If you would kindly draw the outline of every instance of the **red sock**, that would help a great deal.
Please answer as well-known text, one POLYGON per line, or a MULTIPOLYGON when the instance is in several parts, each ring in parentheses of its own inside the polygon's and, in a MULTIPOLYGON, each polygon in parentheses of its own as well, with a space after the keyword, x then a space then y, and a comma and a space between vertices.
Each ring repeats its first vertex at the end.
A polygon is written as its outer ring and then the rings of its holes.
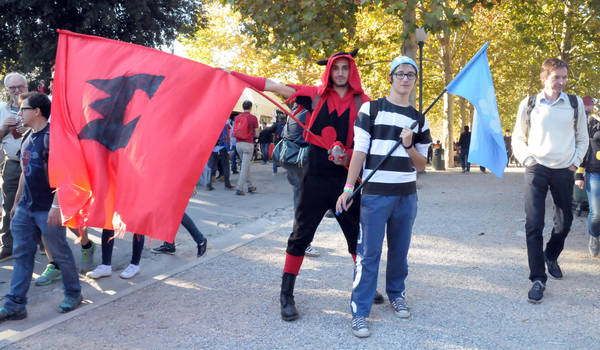
POLYGON ((304 258, 304 256, 296 256, 286 253, 286 258, 283 273, 290 273, 297 276, 298 274, 304 258))

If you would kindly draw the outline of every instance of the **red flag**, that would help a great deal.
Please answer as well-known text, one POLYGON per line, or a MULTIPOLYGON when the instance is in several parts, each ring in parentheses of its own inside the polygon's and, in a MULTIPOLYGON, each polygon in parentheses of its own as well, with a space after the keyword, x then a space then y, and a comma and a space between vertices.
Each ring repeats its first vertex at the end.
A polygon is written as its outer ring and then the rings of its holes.
POLYGON ((64 224, 74 227, 84 226, 108 228, 138 233, 169 242, 173 241, 192 191, 215 145, 218 136, 245 87, 244 83, 221 70, 156 50, 132 44, 60 30, 54 80, 50 141, 49 173, 51 185, 57 188, 64 224))

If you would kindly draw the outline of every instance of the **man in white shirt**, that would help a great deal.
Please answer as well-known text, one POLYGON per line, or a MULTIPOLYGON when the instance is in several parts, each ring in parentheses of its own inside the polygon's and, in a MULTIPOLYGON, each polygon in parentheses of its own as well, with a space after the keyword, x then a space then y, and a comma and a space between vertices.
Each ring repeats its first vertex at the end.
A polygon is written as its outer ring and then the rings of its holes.
POLYGON ((2 225, 0 228, 0 261, 6 260, 12 256, 12 249, 13 241, 10 229, 10 215, 18 185, 21 169, 17 153, 20 148, 21 142, 21 132, 25 129, 21 126, 17 127, 17 113, 19 109, 18 99, 21 94, 28 91, 26 78, 22 74, 13 72, 6 75, 4 79, 4 84, 9 96, 9 102, 0 102, 0 133, 2 152, 4 163, 2 167, 2 175, 3 183, 2 187, 3 197, 3 206, 2 225))
POLYGON ((566 84, 568 72, 568 64, 560 59, 553 58, 543 61, 540 77, 544 88, 538 95, 526 98, 520 104, 512 138, 513 151, 517 160, 526 166, 525 181, 525 204, 526 222, 525 226, 530 273, 529 278, 533 283, 528 295, 528 301, 532 303, 541 303, 547 280, 544 262, 547 266, 549 275, 560 280, 563 276, 557 260, 564 247, 564 242, 569 232, 573 220, 572 201, 574 178, 574 173, 582 161, 588 147, 588 136, 586 118, 581 98, 563 93, 566 84), (554 203, 554 226, 545 250, 543 248, 543 235, 545 208, 545 199, 549 189, 554 203))

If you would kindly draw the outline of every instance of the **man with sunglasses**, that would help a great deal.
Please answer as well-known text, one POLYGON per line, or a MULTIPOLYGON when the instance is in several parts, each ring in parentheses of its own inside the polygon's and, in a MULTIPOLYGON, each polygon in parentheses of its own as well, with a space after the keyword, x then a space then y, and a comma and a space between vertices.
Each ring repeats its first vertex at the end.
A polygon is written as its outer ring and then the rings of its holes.
POLYGON ((13 239, 10 229, 10 213, 13 205, 16 192, 21 171, 19 160, 17 155, 21 142, 21 135, 22 127, 17 127, 17 113, 19 109, 18 99, 19 95, 28 91, 26 78, 21 74, 14 72, 6 75, 4 79, 4 85, 9 97, 8 102, 0 102, 0 133, 2 152, 4 163, 2 167, 2 175, 3 183, 2 188, 3 198, 3 206, 2 225, 0 229, 0 261, 4 261, 12 256, 13 239))
POLYGON ((405 299, 405 280, 408 274, 407 256, 412 234, 412 228, 417 212, 416 173, 425 169, 427 153, 431 140, 430 131, 427 121, 409 102, 409 96, 415 85, 418 69, 415 61, 406 56, 398 56, 392 61, 389 76, 391 87, 390 93, 387 97, 364 103, 360 109, 354 125, 354 153, 351 160, 343 193, 339 196, 336 206, 337 212, 347 211, 352 207, 353 203, 348 201, 354 190, 354 185, 362 170, 363 181, 384 158, 398 140, 402 141, 402 147, 398 147, 364 186, 360 203, 354 205, 360 205, 360 220, 361 228, 358 239, 351 304, 352 321, 351 328, 353 334, 358 337, 369 337, 370 333, 366 320, 370 313, 373 298, 376 292, 379 264, 384 236, 387 230, 388 251, 386 275, 386 292, 396 316, 400 318, 410 318, 410 312, 405 299))

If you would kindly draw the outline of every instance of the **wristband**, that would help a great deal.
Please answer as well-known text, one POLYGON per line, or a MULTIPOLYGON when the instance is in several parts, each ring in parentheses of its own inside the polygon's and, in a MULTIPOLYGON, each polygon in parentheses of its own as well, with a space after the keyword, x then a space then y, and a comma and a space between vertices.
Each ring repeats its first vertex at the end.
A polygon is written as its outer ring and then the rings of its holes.
POLYGON ((414 147, 412 144, 408 147, 404 146, 404 144, 402 144, 405 150, 408 150, 414 147))
POLYGON ((352 185, 346 184, 344 187, 343 192, 347 192, 352 194, 354 191, 354 186, 352 185))
POLYGON ((51 208, 60 209, 60 206, 58 205, 53 204, 52 203, 51 208))

